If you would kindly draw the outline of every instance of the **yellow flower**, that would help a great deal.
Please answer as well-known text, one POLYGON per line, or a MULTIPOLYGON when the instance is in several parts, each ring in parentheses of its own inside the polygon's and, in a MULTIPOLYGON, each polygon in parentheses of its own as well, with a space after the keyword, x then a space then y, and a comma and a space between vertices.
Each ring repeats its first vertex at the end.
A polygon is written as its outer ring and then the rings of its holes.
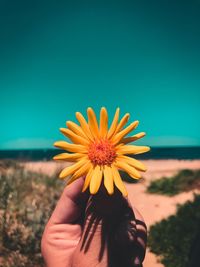
POLYGON ((92 108, 87 108, 88 123, 80 112, 76 112, 76 117, 80 125, 77 124, 71 121, 67 121, 66 124, 68 128, 61 128, 60 130, 66 137, 70 139, 73 143, 62 141, 55 142, 54 146, 74 153, 62 153, 54 157, 55 160, 61 160, 73 162, 73 164, 63 169, 59 176, 62 179, 70 176, 67 183, 69 184, 84 175, 86 176, 82 191, 84 192, 89 186, 90 194, 96 194, 100 186, 103 178, 105 188, 109 194, 114 194, 114 185, 119 189, 124 196, 127 196, 127 191, 120 176, 119 170, 127 172, 129 176, 135 179, 141 178, 139 171, 146 171, 146 167, 139 161, 131 157, 125 156, 129 154, 138 154, 146 152, 150 150, 150 148, 146 146, 137 146, 128 144, 145 136, 144 131, 129 137, 126 135, 137 127, 139 122, 135 121, 125 128, 124 127, 128 120, 130 115, 127 113, 119 122, 119 107, 116 111, 113 120, 109 129, 108 128, 108 116, 106 108, 102 107, 100 113, 100 119, 99 126, 97 121, 96 116, 92 108))

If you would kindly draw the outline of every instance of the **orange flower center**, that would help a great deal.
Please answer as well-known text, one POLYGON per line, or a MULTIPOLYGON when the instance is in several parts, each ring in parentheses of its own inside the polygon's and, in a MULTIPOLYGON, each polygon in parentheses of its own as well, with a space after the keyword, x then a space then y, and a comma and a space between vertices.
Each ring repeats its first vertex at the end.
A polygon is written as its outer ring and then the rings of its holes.
POLYGON ((114 147, 108 140, 102 140, 104 139, 96 141, 89 146, 88 155, 89 158, 92 163, 96 165, 108 165, 112 164, 112 163, 116 157, 116 153, 114 147))

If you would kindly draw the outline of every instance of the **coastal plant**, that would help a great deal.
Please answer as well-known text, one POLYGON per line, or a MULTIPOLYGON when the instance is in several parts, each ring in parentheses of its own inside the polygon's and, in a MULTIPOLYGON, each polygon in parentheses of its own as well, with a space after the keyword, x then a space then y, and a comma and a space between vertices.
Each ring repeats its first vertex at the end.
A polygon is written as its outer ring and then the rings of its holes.
POLYGON ((43 267, 43 262, 40 250, 40 242, 44 227, 58 199, 63 186, 63 184, 54 176, 49 177, 49 176, 25 170, 21 165, 16 162, 4 162, 0 162, 1 169, 0 176, 0 196, 1 200, 0 205, 0 267, 21 267, 25 266, 34 267, 43 267))
POLYGON ((186 170, 182 170, 172 177, 164 177, 157 180, 151 182, 147 189, 147 192, 150 193, 161 194, 165 195, 172 196, 184 191, 188 191, 195 188, 200 188, 200 170, 190 170, 184 169, 186 170))
POLYGON ((199 257, 198 252, 196 255, 194 248, 198 248, 200 245, 200 232, 199 228, 200 220, 200 196, 196 194, 194 201, 188 201, 183 205, 178 207, 176 215, 171 216, 168 218, 161 221, 150 227, 149 235, 148 240, 148 245, 151 251, 161 257, 161 261, 165 267, 186 267, 190 266, 191 261, 196 261, 199 257))

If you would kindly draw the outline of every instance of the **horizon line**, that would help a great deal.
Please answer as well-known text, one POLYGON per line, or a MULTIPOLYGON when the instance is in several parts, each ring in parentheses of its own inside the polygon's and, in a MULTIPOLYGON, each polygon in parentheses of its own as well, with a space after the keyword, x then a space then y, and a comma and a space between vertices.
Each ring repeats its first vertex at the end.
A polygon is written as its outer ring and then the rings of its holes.
MULTIPOLYGON (((0 152, 5 151, 20 151, 35 150, 61 150, 63 149, 58 149, 53 147, 51 148, 15 148, 9 149, 11 148, 3 149, 0 148, 0 152)), ((175 145, 164 146, 160 145, 162 146, 150 146, 149 145, 150 149, 159 148, 165 148, 163 149, 172 148, 195 148, 199 147, 200 149, 200 145, 181 145, 173 146, 175 145)))

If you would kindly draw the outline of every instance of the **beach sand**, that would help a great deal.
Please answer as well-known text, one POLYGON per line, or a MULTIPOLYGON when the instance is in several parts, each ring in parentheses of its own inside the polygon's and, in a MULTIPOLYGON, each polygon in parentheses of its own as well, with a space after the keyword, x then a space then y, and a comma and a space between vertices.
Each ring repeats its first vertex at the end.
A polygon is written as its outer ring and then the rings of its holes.
MULTIPOLYGON (((200 191, 195 190, 188 192, 184 192, 172 197, 163 196, 154 194, 147 194, 146 191, 147 186, 151 181, 159 178, 164 176, 169 177, 175 174, 180 170, 185 169, 200 169, 200 160, 146 160, 142 162, 147 165, 148 171, 143 175, 144 179, 140 182, 136 184, 126 184, 129 194, 129 199, 132 205, 136 206, 143 216, 148 228, 155 223, 171 215, 176 213, 176 208, 177 204, 182 204, 188 200, 192 200, 194 192, 200 193, 200 191)), ((51 174, 56 173, 63 167, 63 163, 49 162, 28 162, 24 164, 26 168, 33 171, 40 172, 51 175, 51 174)), ((147 251, 143 267, 163 267, 163 265, 158 262, 159 260, 154 254, 147 250, 147 251)))

